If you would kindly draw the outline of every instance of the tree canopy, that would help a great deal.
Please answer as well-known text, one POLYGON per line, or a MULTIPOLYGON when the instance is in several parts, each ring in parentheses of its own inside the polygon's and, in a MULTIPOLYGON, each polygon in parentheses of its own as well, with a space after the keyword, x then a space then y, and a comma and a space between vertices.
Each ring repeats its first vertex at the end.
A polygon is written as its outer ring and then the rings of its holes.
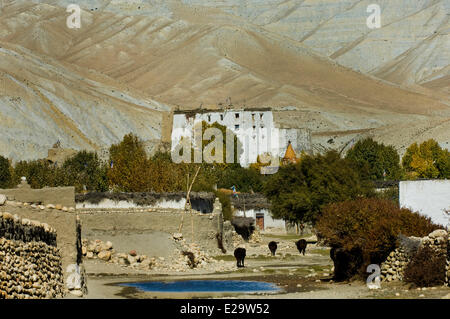
POLYGON ((11 187, 12 181, 11 167, 10 163, 8 159, 2 156, 0 156, 0 188, 6 188, 11 187))
POLYGON ((323 155, 317 155, 313 156, 307 155, 298 163, 280 167, 278 173, 270 176, 264 186, 264 193, 271 202, 272 206, 272 213, 275 218, 281 218, 293 222, 315 221, 324 206, 329 203, 353 199, 371 194, 373 190, 372 185, 362 180, 360 174, 352 162, 346 159, 342 159, 337 152, 331 151, 323 155))
POLYGON ((442 149, 434 139, 430 139, 419 145, 414 143, 408 147, 405 154, 402 159, 402 164, 407 173, 409 178, 437 178, 441 179, 450 178, 450 153, 447 149, 442 149))
POLYGON ((347 152, 346 157, 348 159, 355 162, 358 167, 361 171, 365 178, 372 180, 377 180, 385 178, 388 179, 399 179, 401 175, 400 159, 399 155, 393 146, 388 146, 377 142, 370 138, 358 141, 354 146, 354 147, 347 152))

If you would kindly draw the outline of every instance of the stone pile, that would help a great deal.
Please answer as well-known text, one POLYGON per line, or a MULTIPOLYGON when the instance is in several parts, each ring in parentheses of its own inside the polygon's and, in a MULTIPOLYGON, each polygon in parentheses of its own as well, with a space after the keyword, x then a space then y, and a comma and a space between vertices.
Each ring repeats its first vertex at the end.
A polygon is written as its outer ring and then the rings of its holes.
POLYGON ((261 233, 260 232, 258 228, 256 228, 251 235, 249 239, 249 243, 261 243, 262 241, 261 233))
POLYGON ((114 251, 112 242, 108 241, 104 242, 98 239, 91 241, 84 239, 82 241, 82 253, 86 258, 91 259, 98 259, 103 261, 136 268, 145 269, 151 269, 156 263, 156 258, 150 258, 145 255, 138 255, 136 251, 132 250, 128 253, 117 253, 114 251))
POLYGON ((13 216, 8 213, 0 213, 0 298, 15 299, 55 298, 64 296, 64 280, 60 253, 56 246, 56 232, 49 226, 38 222, 25 219, 21 219, 16 215, 13 216))
POLYGON ((399 247, 390 253, 385 262, 382 263, 381 268, 381 279, 384 281, 392 281, 403 280, 404 270, 417 250, 423 247, 427 246, 435 250, 447 255, 447 279, 450 274, 449 260, 447 250, 448 249, 449 235, 445 230, 436 230, 423 238, 411 237, 406 237, 401 242, 399 247))
POLYGON ((242 236, 237 233, 237 232, 233 230, 232 232, 232 236, 233 248, 236 248, 244 244, 245 244, 245 240, 242 237, 242 236))
POLYGON ((402 281, 403 277, 404 270, 410 259, 410 256, 406 253, 404 249, 400 247, 395 250, 391 252, 384 263, 382 263, 381 270, 381 280, 389 282, 398 280, 402 281))

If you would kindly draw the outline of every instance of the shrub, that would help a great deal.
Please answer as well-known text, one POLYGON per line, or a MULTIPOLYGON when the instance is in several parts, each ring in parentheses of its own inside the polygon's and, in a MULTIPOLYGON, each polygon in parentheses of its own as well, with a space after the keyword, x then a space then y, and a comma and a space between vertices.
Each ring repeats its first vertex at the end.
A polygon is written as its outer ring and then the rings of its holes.
POLYGON ((339 248, 345 251, 349 252, 360 249, 362 254, 362 259, 357 271, 352 274, 348 274, 350 277, 356 273, 365 274, 365 270, 368 265, 373 263, 378 264, 385 260, 389 253, 397 247, 397 239, 400 234, 407 236, 415 236, 422 237, 427 235, 434 230, 440 227, 431 223, 431 219, 405 209, 398 208, 392 201, 372 198, 368 198, 329 204, 324 210, 317 222, 316 229, 319 237, 324 243, 333 248, 339 248))
POLYGON ((445 283, 445 276, 446 258, 445 254, 440 253, 426 245, 416 253, 406 267, 404 273, 404 280, 414 284, 419 287, 427 287, 441 285, 445 283))

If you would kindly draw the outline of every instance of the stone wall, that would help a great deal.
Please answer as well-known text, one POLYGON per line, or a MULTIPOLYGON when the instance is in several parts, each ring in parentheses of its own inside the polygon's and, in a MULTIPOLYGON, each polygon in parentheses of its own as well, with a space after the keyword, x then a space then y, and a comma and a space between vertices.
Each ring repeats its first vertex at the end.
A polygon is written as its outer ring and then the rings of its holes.
POLYGON ((48 298, 62 297, 64 294, 64 279, 61 258, 59 250, 56 245, 57 241, 56 230, 51 227, 47 224, 19 217, 6 212, 0 212, 0 298, 13 299, 48 298))
POLYGON ((420 247, 428 246, 447 255, 446 282, 448 285, 448 277, 450 276, 449 257, 448 251, 450 238, 448 233, 444 230, 437 230, 422 238, 414 237, 401 237, 399 247, 390 253, 385 262, 381 266, 381 279, 384 281, 399 281, 403 280, 404 271, 414 255, 420 247))

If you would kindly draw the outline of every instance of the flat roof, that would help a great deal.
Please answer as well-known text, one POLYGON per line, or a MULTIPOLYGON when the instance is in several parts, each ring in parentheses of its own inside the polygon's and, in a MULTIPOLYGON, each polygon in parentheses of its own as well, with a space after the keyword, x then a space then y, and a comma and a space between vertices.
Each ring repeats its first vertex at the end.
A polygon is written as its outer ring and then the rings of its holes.
POLYGON ((249 112, 255 112, 262 111, 260 112, 272 111, 272 108, 268 107, 258 107, 256 108, 240 108, 220 109, 213 109, 201 108, 189 110, 176 110, 175 109, 174 114, 187 114, 191 115, 195 114, 214 113, 236 112, 246 111, 249 112))

